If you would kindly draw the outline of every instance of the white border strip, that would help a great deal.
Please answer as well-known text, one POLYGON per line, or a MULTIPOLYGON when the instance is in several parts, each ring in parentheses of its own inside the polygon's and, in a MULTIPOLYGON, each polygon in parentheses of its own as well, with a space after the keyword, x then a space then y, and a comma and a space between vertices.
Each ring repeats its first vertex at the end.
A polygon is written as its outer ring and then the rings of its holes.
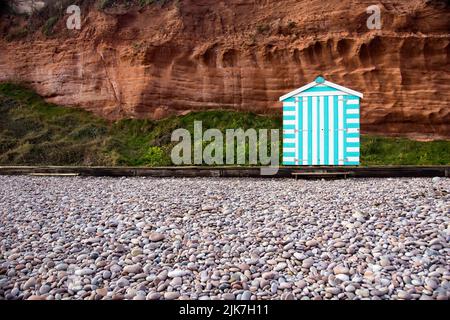
POLYGON ((302 145, 303 155, 302 160, 303 158, 303 163, 308 163, 308 147, 309 149, 308 140, 308 99, 303 99, 302 110, 302 119, 303 123, 302 128, 302 145))
POLYGON ((283 114, 283 116, 296 116, 296 111, 284 111, 283 114))
POLYGON ((318 97, 313 97, 312 100, 312 132, 311 130, 312 138, 312 165, 317 165, 318 163, 317 155, 318 151, 317 130, 318 130, 317 126, 318 122, 317 123, 318 110, 318 106, 317 101, 318 103, 318 97))
POLYGON ((359 100, 355 99, 351 99, 347 100, 347 105, 359 105, 359 100))
POLYGON ((323 165, 324 163, 325 165, 325 140, 324 142, 325 137, 324 130, 325 126, 324 121, 325 121, 324 116, 324 109, 325 111, 324 100, 325 99, 322 95, 319 99, 319 114, 320 120, 319 118, 320 124, 320 128, 319 126, 320 134, 320 148, 319 163, 323 165))
POLYGON ((350 118, 348 119, 347 120, 347 124, 359 124, 359 122, 360 122, 358 118, 350 118))
POLYGON ((283 120, 283 125, 296 125, 297 121, 296 123, 296 120, 283 120))
POLYGON ((343 165, 344 163, 343 158, 344 160, 344 131, 343 133, 344 127, 344 110, 343 105, 344 105, 342 97, 339 97, 338 106, 338 130, 339 128, 338 137, 338 153, 339 165, 343 165))
POLYGON ((358 147, 347 147, 347 152, 360 152, 360 148, 358 147))
MULTIPOLYGON (((348 115, 353 114, 359 114, 359 109, 347 109, 346 112, 348 115)), ((286 115, 286 112, 285 113, 286 115)))
POLYGON ((329 149, 329 165, 334 165, 334 151, 335 153, 334 146, 334 111, 333 113, 334 105, 334 100, 332 96, 330 96, 329 98, 328 96, 329 102, 328 106, 329 110, 329 118, 328 116, 329 122, 329 143, 328 141, 329 149))
POLYGON ((340 96, 345 95, 345 92, 337 91, 331 91, 329 92, 306 92, 300 93, 297 95, 296 96, 308 97, 311 96, 315 97, 320 96, 340 96))

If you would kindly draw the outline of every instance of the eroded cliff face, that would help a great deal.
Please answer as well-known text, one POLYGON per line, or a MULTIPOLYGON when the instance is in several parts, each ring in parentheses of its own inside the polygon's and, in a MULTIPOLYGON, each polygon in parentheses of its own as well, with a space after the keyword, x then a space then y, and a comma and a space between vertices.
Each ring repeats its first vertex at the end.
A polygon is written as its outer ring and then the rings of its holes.
MULTIPOLYGON (((0 40, 0 81, 14 80, 27 82, 49 101, 64 105, 80 106, 110 119, 126 117, 151 118, 155 119, 196 110, 222 108, 267 113, 281 112, 280 96, 311 81, 320 73, 329 80, 364 93, 361 112, 363 132, 409 136, 415 138, 450 138, 450 63, 449 59, 450 25, 450 6, 438 1, 414 0, 409 1, 293 0, 274 1, 264 0, 183 0, 158 7, 100 10, 92 6, 83 9, 81 31, 66 30, 64 18, 57 23, 55 36, 48 38, 37 32, 25 39, 13 41, 0 40), (366 8, 374 3, 380 5, 383 25, 381 30, 369 31, 366 26, 366 8)), ((2 18, 3 31, 8 29, 9 18, 2 18)))

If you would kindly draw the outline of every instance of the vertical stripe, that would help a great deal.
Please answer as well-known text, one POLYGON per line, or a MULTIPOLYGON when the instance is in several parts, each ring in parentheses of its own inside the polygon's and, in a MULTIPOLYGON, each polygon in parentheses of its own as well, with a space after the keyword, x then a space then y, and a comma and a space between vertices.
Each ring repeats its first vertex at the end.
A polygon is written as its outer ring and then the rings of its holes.
POLYGON ((329 165, 334 165, 334 117, 335 119, 334 112, 334 100, 333 96, 329 96, 328 98, 329 102, 329 165))
POLYGON ((317 101, 316 106, 317 117, 316 121, 317 131, 315 135, 317 140, 317 148, 315 152, 317 157, 316 164, 319 165, 320 163, 320 97, 316 97, 317 101))
POLYGON ((302 147, 303 153, 302 157, 303 161, 302 163, 303 165, 307 164, 308 156, 308 131, 307 133, 308 127, 308 98, 303 98, 302 109, 302 121, 303 119, 302 134, 303 137, 302 142, 302 147))
POLYGON ((344 110, 343 106, 344 104, 343 100, 343 96, 339 96, 338 113, 338 117, 339 117, 338 121, 339 129, 339 155, 338 153, 339 159, 339 165, 343 165, 344 163, 344 110))
MULTIPOLYGON (((283 150, 282 149, 283 157, 283 163, 284 165, 286 161, 285 160, 284 154, 285 152, 285 148, 284 144, 286 139, 285 136, 285 132, 284 127, 285 129, 284 111, 285 110, 284 107, 283 108, 283 148, 282 146, 283 150)), ((283 102, 283 106, 285 105, 285 102, 283 102)))
POLYGON ((308 129, 307 133, 308 137, 308 165, 312 165, 312 120, 312 97, 308 97, 308 129))
POLYGON ((327 165, 329 164, 329 114, 329 101, 328 97, 324 97, 324 142, 325 146, 324 159, 324 164, 327 165))
MULTIPOLYGON (((298 120, 299 114, 297 111, 295 115, 296 116, 295 121, 296 130, 294 133, 294 134, 296 137, 295 144, 296 142, 296 150, 295 152, 296 156, 294 156, 294 163, 298 152, 297 149, 299 148, 299 144, 297 132, 298 132, 299 128, 298 120)), ((298 110, 299 108, 299 99, 297 96, 295 99, 295 109, 298 110)))
POLYGON ((312 97, 312 132, 311 130, 312 138, 312 165, 318 165, 317 158, 318 143, 317 138, 317 110, 317 102, 318 98, 316 97, 312 97))
POLYGON ((347 159, 347 144, 348 146, 347 137, 347 126, 346 122, 348 117, 347 113, 348 107, 348 96, 346 96, 344 97, 343 108, 343 124, 344 128, 343 133, 343 148, 344 148, 343 152, 343 156, 344 162, 343 160, 343 165, 346 165, 347 159))
POLYGON ((339 141, 339 124, 338 122, 339 116, 338 112, 339 96, 334 96, 334 101, 333 105, 334 117, 333 118, 334 124, 334 165, 338 165, 339 163, 339 141))
MULTIPOLYGON (((302 157, 301 153, 301 149, 303 144, 301 142, 301 123, 302 119, 301 115, 302 105, 302 99, 301 97, 297 97, 297 113, 296 111, 297 119, 297 128, 299 130, 295 133, 297 145, 296 156, 297 160, 300 160, 302 157)), ((301 165, 303 163, 299 162, 296 162, 297 165, 301 165)))
POLYGON ((319 140, 320 150, 319 159, 320 159, 319 163, 324 166, 325 162, 324 149, 325 149, 324 142, 324 97, 320 97, 319 100, 320 101, 319 106, 319 122, 320 120, 319 127, 319 140))

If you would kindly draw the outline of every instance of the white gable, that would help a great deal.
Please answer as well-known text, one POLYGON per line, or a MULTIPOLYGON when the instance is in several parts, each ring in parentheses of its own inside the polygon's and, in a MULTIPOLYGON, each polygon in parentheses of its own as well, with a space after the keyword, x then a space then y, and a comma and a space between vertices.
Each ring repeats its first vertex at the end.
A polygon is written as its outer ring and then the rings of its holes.
POLYGON ((308 84, 287 94, 282 96, 279 100, 281 101, 285 100, 294 96, 300 95, 303 92, 311 88, 318 86, 327 86, 335 89, 347 94, 357 96, 360 98, 363 98, 363 94, 359 92, 350 89, 328 81, 321 77, 317 77, 315 81, 308 84))

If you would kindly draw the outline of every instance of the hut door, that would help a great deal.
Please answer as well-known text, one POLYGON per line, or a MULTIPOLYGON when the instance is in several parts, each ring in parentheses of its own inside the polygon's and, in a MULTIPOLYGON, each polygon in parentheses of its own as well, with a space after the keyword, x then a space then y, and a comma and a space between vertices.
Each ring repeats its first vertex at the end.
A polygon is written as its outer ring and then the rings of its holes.
POLYGON ((345 131, 344 124, 344 96, 330 95, 322 95, 320 96, 304 96, 299 98, 298 117, 299 121, 298 140, 298 152, 297 157, 299 165, 344 165, 344 135, 345 131))

